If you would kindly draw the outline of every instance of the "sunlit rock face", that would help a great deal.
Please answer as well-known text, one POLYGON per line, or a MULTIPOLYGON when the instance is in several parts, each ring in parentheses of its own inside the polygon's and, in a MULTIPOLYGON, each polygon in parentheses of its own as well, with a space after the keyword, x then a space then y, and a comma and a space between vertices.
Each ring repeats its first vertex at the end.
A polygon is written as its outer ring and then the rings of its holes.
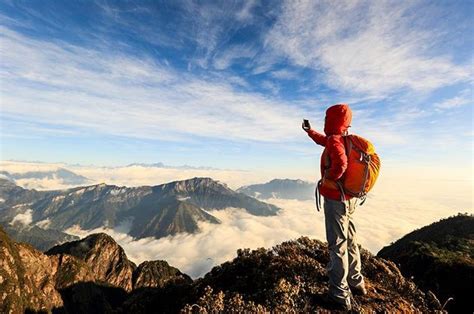
POLYGON ((65 254, 73 256, 85 262, 92 271, 96 280, 102 281, 115 286, 120 287, 128 291, 132 290, 132 277, 133 271, 137 268, 133 262, 129 261, 123 249, 110 236, 103 234, 93 234, 79 241, 69 242, 59 246, 54 247, 45 253, 48 255, 65 254))
POLYGON ((0 313, 23 313, 28 310, 35 311, 50 311, 54 309, 65 309, 66 311, 79 312, 101 311, 106 312, 121 310, 118 306, 124 302, 133 288, 165 288, 169 286, 183 286, 192 283, 190 277, 184 274, 164 261, 156 261, 144 262, 137 268, 133 263, 129 261, 122 248, 109 236, 105 234, 93 234, 84 239, 63 244, 43 253, 26 244, 13 242, 0 227, 0 313))
POLYGON ((64 305, 62 299, 55 287, 55 275, 57 270, 55 263, 42 253, 25 244, 19 244, 12 241, 1 228, 0 230, 0 312, 5 313, 23 313, 25 309, 42 310, 46 310, 64 305))

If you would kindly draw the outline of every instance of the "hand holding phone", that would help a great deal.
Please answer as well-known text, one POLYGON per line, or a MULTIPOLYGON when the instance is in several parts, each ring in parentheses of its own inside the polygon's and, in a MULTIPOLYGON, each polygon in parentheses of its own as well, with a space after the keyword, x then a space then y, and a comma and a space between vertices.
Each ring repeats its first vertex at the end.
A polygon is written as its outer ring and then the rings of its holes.
POLYGON ((311 128, 311 124, 310 126, 309 120, 305 119, 304 118, 302 125, 303 130, 307 131, 306 132, 310 130, 311 128))

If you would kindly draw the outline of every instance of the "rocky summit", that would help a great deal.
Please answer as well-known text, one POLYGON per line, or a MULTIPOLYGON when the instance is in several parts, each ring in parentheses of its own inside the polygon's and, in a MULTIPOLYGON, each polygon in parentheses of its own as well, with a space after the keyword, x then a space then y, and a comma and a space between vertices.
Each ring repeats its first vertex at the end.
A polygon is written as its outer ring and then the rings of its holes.
MULTIPOLYGON (((137 267, 128 259, 123 250, 112 238, 104 234, 95 234, 81 240, 67 243, 55 247, 44 254, 26 244, 13 242, 0 228, 0 313, 22 313, 26 311, 51 311, 61 313, 148 313, 152 312, 173 313, 244 312, 297 312, 330 311, 334 309, 324 298, 328 286, 325 268, 329 258, 326 244, 305 237, 286 242, 269 249, 239 250, 233 260, 215 267, 201 279, 193 280, 164 261, 145 261, 137 267)), ((432 312, 441 310, 441 305, 433 293, 421 291, 411 280, 405 278, 394 263, 374 256, 363 249, 363 272, 366 277, 369 293, 365 296, 355 296, 353 301, 356 311, 365 313, 393 311, 398 312, 432 312)))
MULTIPOLYGON (((235 259, 214 268, 200 280, 196 280, 194 290, 199 298, 195 298, 195 307, 190 302, 184 309, 190 313, 195 308, 210 310, 216 308, 223 311, 278 312, 290 312, 305 313, 317 311, 333 310, 332 304, 326 302, 324 296, 328 289, 328 285, 325 267, 329 259, 326 243, 302 237, 294 241, 285 242, 270 249, 239 250, 235 259)), ((430 312, 442 309, 433 293, 420 291, 413 282, 403 277, 394 263, 374 256, 364 249, 362 253, 363 273, 366 278, 368 292, 367 296, 355 296, 353 302, 355 311, 363 313, 384 312, 430 312)))

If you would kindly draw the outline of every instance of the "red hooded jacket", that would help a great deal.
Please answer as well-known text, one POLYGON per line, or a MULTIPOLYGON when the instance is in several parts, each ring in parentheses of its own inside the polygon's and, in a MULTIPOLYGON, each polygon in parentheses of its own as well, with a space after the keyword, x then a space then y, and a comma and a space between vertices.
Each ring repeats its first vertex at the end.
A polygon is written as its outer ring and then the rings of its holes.
MULTIPOLYGON (((308 130, 308 134, 316 143, 325 147, 321 157, 320 167, 323 183, 320 189, 320 193, 325 197, 335 200, 341 200, 341 192, 332 184, 325 184, 324 180, 335 181, 341 178, 347 168, 348 161, 344 145, 343 134, 349 129, 352 118, 352 114, 351 110, 347 104, 337 104, 327 109, 326 113, 324 130, 325 135, 319 133, 312 129, 308 130), (329 157, 330 163, 329 169, 325 169, 327 157, 329 157)), ((344 194, 347 200, 352 197, 350 195, 344 194)))

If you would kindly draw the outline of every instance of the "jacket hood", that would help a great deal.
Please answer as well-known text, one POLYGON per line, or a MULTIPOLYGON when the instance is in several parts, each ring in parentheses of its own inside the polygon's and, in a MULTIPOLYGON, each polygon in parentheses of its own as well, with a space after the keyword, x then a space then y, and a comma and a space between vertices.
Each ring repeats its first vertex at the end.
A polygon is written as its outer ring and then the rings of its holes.
POLYGON ((334 135, 339 135, 344 133, 350 126, 352 118, 352 112, 350 108, 347 104, 337 104, 328 108, 326 112, 324 131, 327 136, 334 135))

